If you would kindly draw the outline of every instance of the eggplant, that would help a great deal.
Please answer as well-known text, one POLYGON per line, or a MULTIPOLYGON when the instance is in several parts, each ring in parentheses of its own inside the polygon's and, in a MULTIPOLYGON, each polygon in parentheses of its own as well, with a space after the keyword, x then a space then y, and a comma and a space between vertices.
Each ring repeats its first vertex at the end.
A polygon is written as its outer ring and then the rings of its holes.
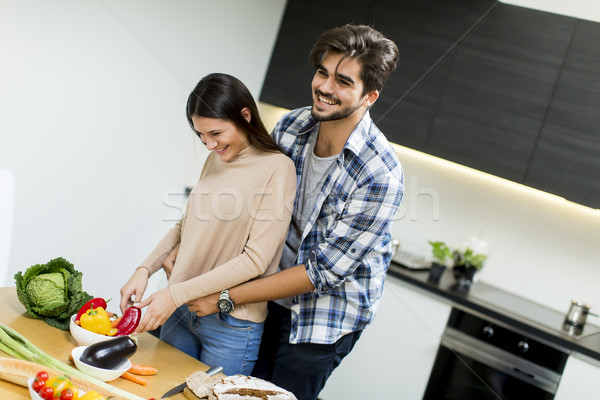
POLYGON ((95 367, 106 369, 112 369, 116 367, 127 359, 137 351, 137 344, 130 336, 120 336, 102 342, 98 342, 88 346, 82 353, 80 359, 83 363, 91 365, 95 367))

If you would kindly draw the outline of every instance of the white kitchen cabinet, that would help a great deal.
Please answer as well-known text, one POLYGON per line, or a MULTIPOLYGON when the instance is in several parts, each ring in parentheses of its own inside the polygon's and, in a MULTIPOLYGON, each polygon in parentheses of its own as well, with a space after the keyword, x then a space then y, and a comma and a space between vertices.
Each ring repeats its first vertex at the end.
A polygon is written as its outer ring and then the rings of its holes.
POLYGON ((555 400, 596 400, 600 399, 600 363, 598 361, 577 353, 573 353, 569 357, 564 371, 561 378, 555 400))
POLYGON ((353 350, 333 373, 318 398, 324 400, 405 399, 418 399, 422 397, 451 308, 451 304, 443 299, 388 275, 380 308, 373 324, 365 330, 353 350))

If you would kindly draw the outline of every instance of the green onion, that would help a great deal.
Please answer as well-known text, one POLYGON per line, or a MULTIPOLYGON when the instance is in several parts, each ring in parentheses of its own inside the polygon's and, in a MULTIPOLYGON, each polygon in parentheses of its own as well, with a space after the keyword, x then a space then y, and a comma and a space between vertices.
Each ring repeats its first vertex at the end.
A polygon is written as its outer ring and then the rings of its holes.
POLYGON ((38 363, 53 368, 71 376, 85 380, 98 386, 116 395, 124 397, 133 400, 145 400, 144 398, 130 393, 88 375, 52 357, 33 345, 30 341, 8 326, 0 324, 0 350, 13 357, 38 363))
POLYGON ((22 360, 26 360, 26 358, 22 356, 18 353, 14 351, 9 347, 4 344, 5 343, 0 342, 0 351, 1 351, 13 357, 13 358, 17 358, 22 360))

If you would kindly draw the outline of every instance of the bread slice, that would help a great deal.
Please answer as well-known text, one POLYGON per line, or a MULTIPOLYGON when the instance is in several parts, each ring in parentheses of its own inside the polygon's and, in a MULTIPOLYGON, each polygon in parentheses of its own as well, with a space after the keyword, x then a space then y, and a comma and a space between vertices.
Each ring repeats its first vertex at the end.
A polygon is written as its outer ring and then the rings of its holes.
POLYGON ((211 376, 202 371, 197 371, 191 375, 186 378, 186 382, 189 389, 198 397, 202 399, 208 397, 214 385, 222 381, 224 374, 218 374, 211 376))

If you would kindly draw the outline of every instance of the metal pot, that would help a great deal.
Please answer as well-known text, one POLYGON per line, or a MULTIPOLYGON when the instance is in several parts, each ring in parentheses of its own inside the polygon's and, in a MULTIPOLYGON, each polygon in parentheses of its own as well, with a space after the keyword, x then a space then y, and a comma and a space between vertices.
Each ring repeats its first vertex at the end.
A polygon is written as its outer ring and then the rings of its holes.
POLYGON ((565 318, 563 325, 563 329, 572 334, 578 335, 582 333, 588 315, 598 316, 596 314, 590 313, 590 306, 576 300, 572 300, 571 304, 565 318))

